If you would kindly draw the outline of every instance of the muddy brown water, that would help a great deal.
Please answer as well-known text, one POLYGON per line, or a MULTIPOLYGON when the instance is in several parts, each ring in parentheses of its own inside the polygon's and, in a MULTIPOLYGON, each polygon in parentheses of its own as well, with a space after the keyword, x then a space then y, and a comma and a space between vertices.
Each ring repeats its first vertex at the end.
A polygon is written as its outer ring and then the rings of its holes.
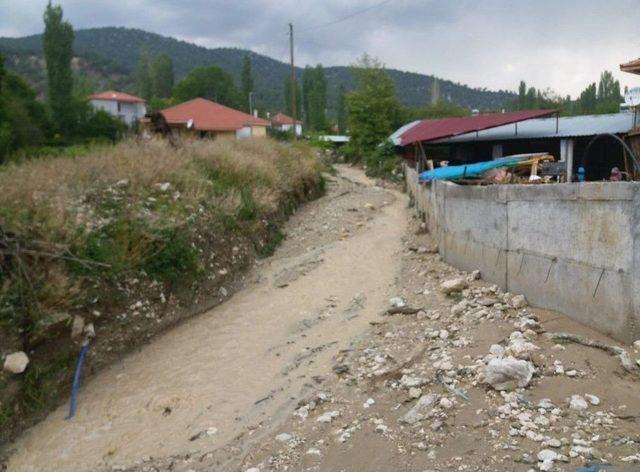
POLYGON ((81 388, 76 415, 72 420, 65 420, 66 406, 62 406, 24 434, 12 447, 14 451, 9 460, 9 471, 68 470, 85 471, 130 464, 143 458, 182 454, 197 450, 212 450, 233 443, 235 438, 258 425, 274 425, 292 410, 314 381, 314 377, 330 373, 332 356, 340 349, 345 349, 378 317, 380 308, 388 303, 400 265, 401 240, 407 225, 407 200, 403 194, 377 188, 358 170, 340 166, 338 175, 327 196, 303 209, 295 217, 293 223, 307 231, 295 231, 273 257, 257 268, 254 281, 223 304, 182 324, 92 378, 81 388), (367 216, 359 226, 344 230, 341 237, 326 237, 336 224, 352 225, 356 213, 367 216), (325 217, 333 217, 332 229, 322 224, 325 217), (365 203, 375 200, 375 209, 365 203))

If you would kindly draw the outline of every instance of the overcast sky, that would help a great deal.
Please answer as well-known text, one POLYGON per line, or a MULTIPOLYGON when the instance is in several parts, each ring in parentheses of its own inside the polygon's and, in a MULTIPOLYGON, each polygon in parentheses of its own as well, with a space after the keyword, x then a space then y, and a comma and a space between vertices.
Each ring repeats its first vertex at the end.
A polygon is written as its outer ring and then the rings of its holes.
MULTIPOLYGON (((576 95, 590 82, 596 81, 602 69, 612 70, 623 86, 640 86, 640 77, 619 72, 619 64, 640 56, 640 0, 480 0, 301 0, 126 0, 58 0, 75 29, 104 26, 123 26, 143 29, 193 42, 206 47, 234 46, 251 49, 281 60, 288 60, 287 23, 293 21, 296 31, 297 64, 348 65, 364 52, 376 56, 389 67, 433 75, 478 87, 515 90, 521 78, 537 88, 551 88, 562 95, 576 95)), ((47 0, 0 0, 0 36, 19 36, 41 32, 43 11, 47 0)))

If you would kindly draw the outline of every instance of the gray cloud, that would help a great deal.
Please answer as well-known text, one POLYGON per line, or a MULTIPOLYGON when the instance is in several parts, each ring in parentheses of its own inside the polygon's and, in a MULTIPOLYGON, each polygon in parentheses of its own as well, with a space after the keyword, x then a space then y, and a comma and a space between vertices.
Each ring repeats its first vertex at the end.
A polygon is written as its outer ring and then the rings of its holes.
MULTIPOLYGON (((637 0, 447 0, 393 0, 345 21, 324 25, 380 2, 375 0, 328 0, 320 2, 313 0, 247 0, 227 1, 205 0, 131 0, 124 2, 101 0, 60 0, 67 17, 76 28, 118 25, 139 28, 175 37, 209 47, 230 46, 245 47, 281 60, 287 60, 287 23, 293 20, 296 30, 296 51, 298 64, 317 63, 332 65, 353 63, 364 51, 376 56, 390 67, 430 74, 478 87, 514 90, 521 78, 537 88, 550 88, 563 95, 577 95, 588 83, 596 81, 601 70, 612 70, 624 85, 639 86, 640 79, 618 71, 618 64, 640 56, 640 42, 636 33, 640 18, 637 0)), ((41 32, 45 0, 1 1, 0 36, 17 36, 41 32)))

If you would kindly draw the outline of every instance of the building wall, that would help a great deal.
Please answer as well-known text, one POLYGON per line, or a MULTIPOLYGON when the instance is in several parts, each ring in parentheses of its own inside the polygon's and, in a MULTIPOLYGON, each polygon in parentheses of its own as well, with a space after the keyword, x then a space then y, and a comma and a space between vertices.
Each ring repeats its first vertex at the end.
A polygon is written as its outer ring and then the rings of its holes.
POLYGON ((631 342, 640 338, 640 183, 619 183, 591 182, 578 184, 462 186, 442 181, 419 185, 416 171, 406 167, 406 182, 417 212, 426 221, 431 232, 437 240, 440 253, 447 262, 464 270, 480 269, 484 278, 513 293, 524 293, 531 304, 560 312, 624 342, 631 342))
POLYGON ((98 110, 102 110, 107 112, 114 116, 118 117, 124 121, 129 126, 144 116, 146 112, 146 107, 144 103, 134 102, 120 102, 113 100, 91 100, 90 102, 93 107, 98 110))

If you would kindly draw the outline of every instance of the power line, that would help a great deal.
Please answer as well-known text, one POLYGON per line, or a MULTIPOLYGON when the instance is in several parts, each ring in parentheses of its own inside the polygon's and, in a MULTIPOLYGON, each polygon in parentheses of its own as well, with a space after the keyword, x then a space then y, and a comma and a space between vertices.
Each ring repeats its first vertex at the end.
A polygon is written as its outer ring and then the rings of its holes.
POLYGON ((331 21, 323 24, 321 24, 304 29, 300 30, 302 33, 330 26, 350 19, 354 17, 372 10, 383 6, 386 4, 391 2, 393 0, 386 0, 357 11, 351 13, 345 16, 331 21))

